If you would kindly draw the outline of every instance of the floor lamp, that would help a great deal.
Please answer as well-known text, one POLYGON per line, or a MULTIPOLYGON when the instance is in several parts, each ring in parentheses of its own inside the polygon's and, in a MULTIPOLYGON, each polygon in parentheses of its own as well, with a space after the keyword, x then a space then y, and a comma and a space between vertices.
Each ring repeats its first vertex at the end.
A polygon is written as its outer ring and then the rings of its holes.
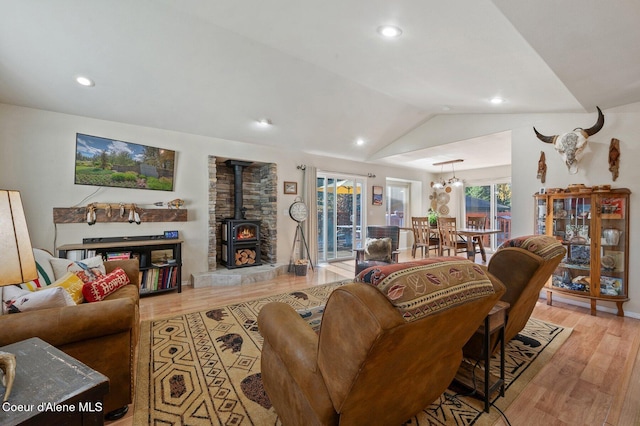
MULTIPOLYGON (((12 285, 30 281, 38 278, 36 266, 19 191, 0 190, 0 286, 12 285)), ((7 401, 11 391, 15 376, 16 362, 14 354, 0 352, 0 368, 4 373, 2 384, 6 387, 3 401, 7 401)))

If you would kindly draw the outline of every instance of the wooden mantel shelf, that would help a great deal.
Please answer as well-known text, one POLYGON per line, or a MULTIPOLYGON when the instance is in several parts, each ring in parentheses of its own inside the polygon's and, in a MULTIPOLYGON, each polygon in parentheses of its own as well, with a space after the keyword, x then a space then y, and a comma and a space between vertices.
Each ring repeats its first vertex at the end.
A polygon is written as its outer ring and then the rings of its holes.
MULTIPOLYGON (((147 209, 136 207, 142 223, 149 222, 187 222, 187 209, 171 209, 153 208, 147 209)), ((69 208, 53 208, 53 219, 55 224, 76 223, 86 223, 87 219, 87 207, 71 207, 69 208)), ((128 222, 128 210, 123 217, 120 217, 118 210, 113 210, 110 218, 103 209, 96 210, 96 223, 105 223, 109 222, 122 223, 128 222)))

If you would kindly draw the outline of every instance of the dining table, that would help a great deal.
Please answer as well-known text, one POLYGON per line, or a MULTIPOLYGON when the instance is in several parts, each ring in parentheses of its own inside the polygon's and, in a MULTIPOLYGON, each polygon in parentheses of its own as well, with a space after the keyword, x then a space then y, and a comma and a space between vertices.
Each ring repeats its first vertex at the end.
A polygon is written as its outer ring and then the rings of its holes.
MULTIPOLYGON (((481 238, 486 235, 497 234, 503 231, 498 228, 488 228, 484 229, 474 228, 457 228, 457 234, 461 237, 466 240, 467 244, 467 255, 470 260, 473 260, 475 257, 475 250, 473 241, 474 237, 481 238)), ((486 263, 486 253, 483 245, 481 243, 480 248, 480 252, 483 263, 486 263)))

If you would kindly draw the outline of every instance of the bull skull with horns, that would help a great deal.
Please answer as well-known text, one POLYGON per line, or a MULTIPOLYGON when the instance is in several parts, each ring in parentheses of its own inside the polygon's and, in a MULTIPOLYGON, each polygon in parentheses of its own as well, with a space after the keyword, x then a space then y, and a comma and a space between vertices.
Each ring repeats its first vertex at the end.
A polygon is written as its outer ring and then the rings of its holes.
POLYGON ((536 135, 543 142, 553 144, 556 150, 561 156, 568 168, 570 174, 575 174, 578 170, 578 163, 586 146, 588 137, 593 135, 602 129, 604 122, 604 116, 600 108, 596 106, 598 113, 598 118, 595 125, 587 129, 577 128, 570 132, 559 135, 549 136, 543 135, 533 128, 536 135))

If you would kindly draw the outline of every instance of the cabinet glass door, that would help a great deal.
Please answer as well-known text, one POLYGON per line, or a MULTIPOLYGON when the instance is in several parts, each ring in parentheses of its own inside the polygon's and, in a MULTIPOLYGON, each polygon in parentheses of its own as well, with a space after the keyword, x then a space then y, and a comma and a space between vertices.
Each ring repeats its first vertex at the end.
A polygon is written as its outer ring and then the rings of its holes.
POLYGON ((547 207, 547 197, 536 197, 535 223, 535 234, 542 235, 546 234, 546 229, 547 207))
POLYGON ((626 214, 625 198, 602 198, 600 202, 601 230, 600 281, 599 291, 601 296, 626 296, 625 292, 624 277, 625 268, 629 266, 625 264, 625 251, 627 234, 625 213, 626 214))
POLYGON ((591 265, 591 196, 585 197, 576 196, 553 199, 552 203, 553 227, 553 235, 564 243, 567 250, 566 256, 552 276, 552 286, 577 292, 590 293, 592 284, 590 271, 591 265))

